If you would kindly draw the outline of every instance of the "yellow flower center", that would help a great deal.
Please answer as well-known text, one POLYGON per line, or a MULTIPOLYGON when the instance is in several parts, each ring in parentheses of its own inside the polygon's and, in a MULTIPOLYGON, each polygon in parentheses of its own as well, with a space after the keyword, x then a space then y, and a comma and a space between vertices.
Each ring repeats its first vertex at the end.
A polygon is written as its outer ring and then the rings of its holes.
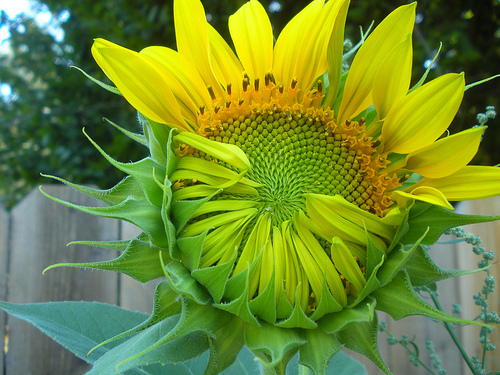
MULTIPOLYGON (((214 99, 213 111, 201 110, 198 133, 211 141, 235 145, 244 151, 252 168, 242 176, 234 167, 196 148, 181 143, 177 151, 181 158, 178 170, 172 177, 175 182, 173 200, 206 196, 215 193, 194 215, 181 233, 181 237, 199 235, 206 231, 200 263, 203 268, 234 261, 232 276, 238 275, 257 260, 256 269, 250 277, 249 297, 250 301, 263 293, 271 278, 275 278, 276 301, 284 290, 290 304, 298 302, 305 312, 314 311, 323 292, 323 281, 340 305, 345 305, 347 295, 354 290, 357 295, 364 286, 364 271, 366 264, 366 239, 365 222, 381 220, 393 204, 389 193, 399 185, 397 177, 383 172, 388 160, 377 153, 377 146, 365 132, 364 119, 336 124, 332 110, 320 108, 323 95, 321 83, 301 96, 295 80, 286 91, 282 85, 277 86, 269 73, 263 89, 259 87, 258 79, 251 87, 247 76, 243 81, 241 97, 235 98, 230 95, 224 102, 214 99), (211 179, 204 175, 214 165, 229 172, 226 180, 220 179, 223 175, 214 169, 211 179), (354 213, 340 212, 346 204, 354 207, 354 213)), ((381 248, 386 248, 393 234, 392 229, 377 222, 374 228, 383 228, 381 233, 369 226, 370 238, 381 248)))
MULTIPOLYGON (((245 152, 252 165, 252 171, 245 176, 261 184, 258 197, 253 198, 261 203, 259 210, 269 212, 274 225, 290 219, 298 209, 305 210, 304 193, 315 193, 329 195, 340 195, 349 202, 365 210, 382 217, 392 203, 389 192, 400 185, 395 175, 389 176, 381 171, 388 163, 385 156, 378 155, 376 147, 365 133, 364 120, 336 124, 331 109, 324 110, 315 105, 323 96, 321 91, 316 88, 308 92, 300 103, 294 103, 298 91, 293 82, 286 95, 269 80, 264 91, 249 88, 246 78, 243 82, 245 97, 237 100, 228 100, 222 105, 215 105, 214 114, 210 117, 205 113, 200 116, 200 133, 211 140, 238 146, 245 152)), ((192 149, 186 152, 195 157, 202 157, 212 161, 217 161, 205 153, 192 149)))

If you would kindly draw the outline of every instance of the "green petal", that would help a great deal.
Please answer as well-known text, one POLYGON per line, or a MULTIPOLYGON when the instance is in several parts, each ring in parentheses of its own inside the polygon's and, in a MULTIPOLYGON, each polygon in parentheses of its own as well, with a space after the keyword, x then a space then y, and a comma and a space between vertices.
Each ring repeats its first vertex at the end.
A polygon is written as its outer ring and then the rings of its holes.
POLYGON ((338 270, 354 287, 359 294, 362 291, 366 284, 366 281, 361 271, 359 266, 354 258, 351 253, 339 237, 333 237, 332 241, 331 250, 331 256, 335 266, 338 270))
POLYGON ((240 148, 234 145, 221 143, 220 142, 212 141, 204 137, 197 134, 186 132, 182 132, 174 137, 175 140, 179 142, 185 143, 216 158, 242 170, 251 170, 251 166, 247 156, 240 148))

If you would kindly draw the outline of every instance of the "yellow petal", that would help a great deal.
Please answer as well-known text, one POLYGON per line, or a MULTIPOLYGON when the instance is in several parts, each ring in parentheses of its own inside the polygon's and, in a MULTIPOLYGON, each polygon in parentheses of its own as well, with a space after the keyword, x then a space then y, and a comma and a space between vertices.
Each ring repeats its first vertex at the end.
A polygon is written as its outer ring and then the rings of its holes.
POLYGON ((447 199, 451 201, 471 200, 487 198, 493 196, 500 195, 500 168, 487 166, 466 166, 453 174, 446 177, 437 179, 423 178, 413 186, 428 186, 437 189, 442 192, 447 199))
POLYGON ((357 225, 361 228, 365 227, 368 231, 376 234, 392 242, 396 230, 395 226, 385 224, 382 219, 348 202, 341 195, 330 196, 319 194, 306 194, 306 202, 311 201, 314 205, 316 201, 321 203, 331 210, 335 212, 345 219, 357 225))
POLYGON ((331 257, 337 269, 354 287, 359 294, 366 284, 366 280, 361 271, 359 266, 351 253, 347 247, 339 237, 335 237, 332 239, 331 252, 331 257))
POLYGON ((209 41, 210 45, 211 61, 213 70, 219 82, 226 88, 230 82, 232 93, 237 99, 240 95, 241 81, 243 77, 243 67, 232 50, 226 42, 214 28, 208 23, 209 41))
MULTIPOLYGON (((314 199, 306 198, 306 205, 307 213, 315 225, 310 227, 313 231, 315 226, 320 230, 315 234, 322 236, 329 241, 334 237, 337 236, 344 240, 367 246, 368 244, 367 234, 364 227, 344 218, 338 213, 318 199, 314 199)), ((373 234, 368 233, 370 238, 378 248, 384 250, 388 247, 381 238, 373 234)))
POLYGON ((380 119, 385 118, 393 105, 406 96, 410 83, 411 78, 412 62, 413 55, 411 34, 408 34, 405 40, 394 47, 381 65, 375 77, 373 87, 372 96, 374 106, 380 119))
POLYGON ((238 56, 244 68, 251 79, 259 79, 261 84, 264 82, 265 74, 272 69, 273 63, 273 40, 272 27, 270 21, 264 8, 257 0, 250 0, 239 9, 236 13, 229 17, 229 30, 238 56))
POLYGON ((175 140, 189 145, 231 165, 243 170, 250 170, 251 168, 250 162, 244 152, 237 146, 230 144, 226 144, 210 140, 204 137, 194 133, 182 132, 174 137, 175 140))
POLYGON ((388 15, 366 40, 357 53, 351 65, 350 69, 345 85, 344 93, 337 119, 339 123, 343 123, 346 119, 354 117, 367 108, 372 104, 372 99, 371 92, 376 73, 381 64, 392 49, 396 45, 403 41, 409 33, 412 33, 414 23, 416 2, 398 8, 388 15))
POLYGON ((180 54, 184 55, 187 59, 195 64, 204 81, 207 86, 211 86, 218 97, 225 97, 224 91, 215 77, 212 67, 210 58, 209 41, 208 26, 204 9, 202 3, 198 0, 174 0, 174 21, 177 45, 177 49, 180 54))
POLYGON ((463 73, 459 74, 447 74, 439 77, 415 90, 408 95, 393 108, 387 116, 382 127, 382 133, 384 152, 393 152, 407 154, 427 146, 436 140, 447 129, 457 112, 463 97, 465 83, 463 73))
MULTIPOLYGON (((327 55, 329 43, 339 10, 343 7, 347 11, 348 0, 330 1, 323 6, 324 2, 320 0, 316 0, 293 18, 285 27, 278 38, 274 51, 274 70, 277 80, 288 86, 294 77, 298 82, 300 87, 305 90, 312 86, 317 78, 327 70, 327 55)), ((340 44, 340 60, 342 56, 343 39, 340 44)))
POLYGON ((339 9, 328 45, 327 58, 329 87, 327 96, 324 101, 323 106, 326 107, 332 107, 337 97, 340 86, 340 79, 342 72, 343 59, 344 35, 345 24, 349 5, 349 1, 342 1, 339 5, 339 9))
POLYGON ((184 121, 178 104, 164 74, 145 57, 136 52, 102 39, 96 39, 92 47, 92 55, 100 67, 113 82, 128 102, 141 113, 148 118, 156 122, 178 126, 185 130, 191 130, 184 121))
POLYGON ((483 132, 487 127, 483 126, 466 130, 451 136, 441 139, 426 147, 411 153, 407 156, 405 169, 415 172, 425 177, 432 178, 440 178, 445 177, 454 173, 468 164, 477 153, 483 132))
MULTIPOLYGON (((317 276, 321 279, 321 283, 325 279, 332 295, 338 303, 344 306, 347 302, 345 290, 341 280, 332 262, 328 257, 324 250, 314 236, 301 222, 305 217, 304 211, 299 211, 299 215, 295 215, 295 220, 298 225, 296 227, 297 233, 304 244, 307 244, 307 251, 318 265, 321 273, 317 276)), ((319 301, 321 295, 317 295, 319 301)))
POLYGON ((171 49, 164 47, 153 46, 143 49, 140 53, 152 59, 164 69, 171 74, 177 83, 181 85, 184 90, 195 106, 197 111, 202 105, 208 110, 212 110, 212 100, 207 90, 205 83, 192 62, 179 53, 171 49))
POLYGON ((426 186, 421 186, 409 188, 410 192, 400 191, 402 190, 397 190, 393 192, 393 197, 399 203, 404 201, 408 199, 414 199, 440 206, 453 210, 453 207, 448 201, 442 192, 434 188, 426 186))

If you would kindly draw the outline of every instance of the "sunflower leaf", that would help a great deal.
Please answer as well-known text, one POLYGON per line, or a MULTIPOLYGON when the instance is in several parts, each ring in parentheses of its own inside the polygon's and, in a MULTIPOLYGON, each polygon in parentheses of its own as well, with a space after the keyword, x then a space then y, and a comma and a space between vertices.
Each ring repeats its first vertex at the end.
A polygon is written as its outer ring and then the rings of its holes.
POLYGON ((428 285, 432 283, 450 278, 479 272, 484 270, 483 268, 472 270, 454 270, 442 269, 433 262, 428 252, 420 245, 413 253, 405 265, 405 269, 408 273, 412 284, 415 287, 428 285))
POLYGON ((161 188, 157 185, 156 180, 160 179, 163 180, 165 175, 165 167, 148 157, 133 163, 122 163, 115 160, 108 155, 83 131, 85 135, 94 146, 104 157, 108 162, 121 171, 130 175, 137 180, 143 190, 146 197, 149 202, 157 207, 161 207, 162 195, 161 188))
POLYGON ((210 358, 206 369, 203 375, 214 375, 218 374, 234 363, 244 345, 244 324, 242 320, 235 316, 233 316, 230 323, 215 333, 215 337, 209 339, 210 351, 210 358))
POLYGON ((299 347, 299 363, 311 369, 315 375, 326 375, 329 363, 333 357, 343 346, 339 341, 335 335, 325 333, 323 330, 317 330, 313 331, 309 330, 304 330, 304 336, 307 341, 303 346, 299 347))
POLYGON ((92 215, 124 220, 132 223, 139 227, 147 234, 152 244, 159 247, 166 247, 167 241, 161 219, 160 210, 143 200, 137 200, 132 197, 128 198, 122 202, 113 206, 107 207, 91 207, 83 206, 64 201, 57 198, 53 197, 46 193, 40 188, 39 190, 47 197, 61 204, 92 215))
POLYGON ((74 267, 98 269, 109 271, 120 272, 129 276, 142 283, 144 283, 165 276, 158 260, 160 249, 150 245, 148 242, 144 242, 139 240, 133 239, 129 243, 124 253, 115 259, 108 261, 85 263, 61 263, 52 265, 46 268, 43 273, 53 268, 64 266, 67 267, 74 267))
POLYGON ((409 221, 410 230, 404 235, 401 241, 405 244, 411 244, 416 242, 426 231, 429 226, 430 228, 427 234, 423 239, 421 245, 433 245, 443 233, 447 230, 454 227, 464 225, 494 221, 500 219, 500 216, 489 216, 471 215, 457 214, 438 206, 432 205, 426 203, 416 202, 410 212, 409 221), (428 225, 432 222, 432 226, 428 225))
POLYGON ((377 299, 377 310, 383 311, 390 315, 395 321, 411 315, 421 315, 436 320, 459 324, 472 324, 485 325, 481 323, 465 320, 450 316, 441 311, 434 308, 420 299, 415 293, 407 272, 403 270, 396 275, 390 283, 371 294, 377 299))
POLYGON ((288 329, 284 329, 262 321, 262 327, 257 328, 249 325, 245 325, 245 344, 261 361, 267 367, 272 367, 281 362, 288 352, 295 350, 306 342, 299 334, 297 330, 288 329))
POLYGON ((383 371, 387 374, 392 374, 383 361, 379 353, 377 345, 377 341, 378 323, 376 313, 371 321, 364 321, 353 324, 344 329, 337 334, 339 341, 349 349, 357 352, 367 357, 383 371))

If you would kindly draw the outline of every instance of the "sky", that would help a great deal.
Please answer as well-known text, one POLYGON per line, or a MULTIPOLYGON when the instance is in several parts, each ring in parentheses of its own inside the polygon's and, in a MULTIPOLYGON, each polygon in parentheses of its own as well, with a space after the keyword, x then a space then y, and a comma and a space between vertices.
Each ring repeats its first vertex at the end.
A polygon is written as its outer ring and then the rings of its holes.
MULTIPOLYGON (((24 13, 33 17, 39 26, 46 28, 51 35, 58 41, 62 41, 64 38, 64 32, 60 25, 61 23, 66 21, 69 17, 69 11, 62 11, 55 19, 47 7, 42 4, 36 11, 34 10, 35 6, 40 4, 35 0, 0 0, 0 10, 5 12, 11 19, 20 14, 20 13, 24 13)), ((10 36, 6 27, 0 27, 0 44, 7 40, 10 36)))

